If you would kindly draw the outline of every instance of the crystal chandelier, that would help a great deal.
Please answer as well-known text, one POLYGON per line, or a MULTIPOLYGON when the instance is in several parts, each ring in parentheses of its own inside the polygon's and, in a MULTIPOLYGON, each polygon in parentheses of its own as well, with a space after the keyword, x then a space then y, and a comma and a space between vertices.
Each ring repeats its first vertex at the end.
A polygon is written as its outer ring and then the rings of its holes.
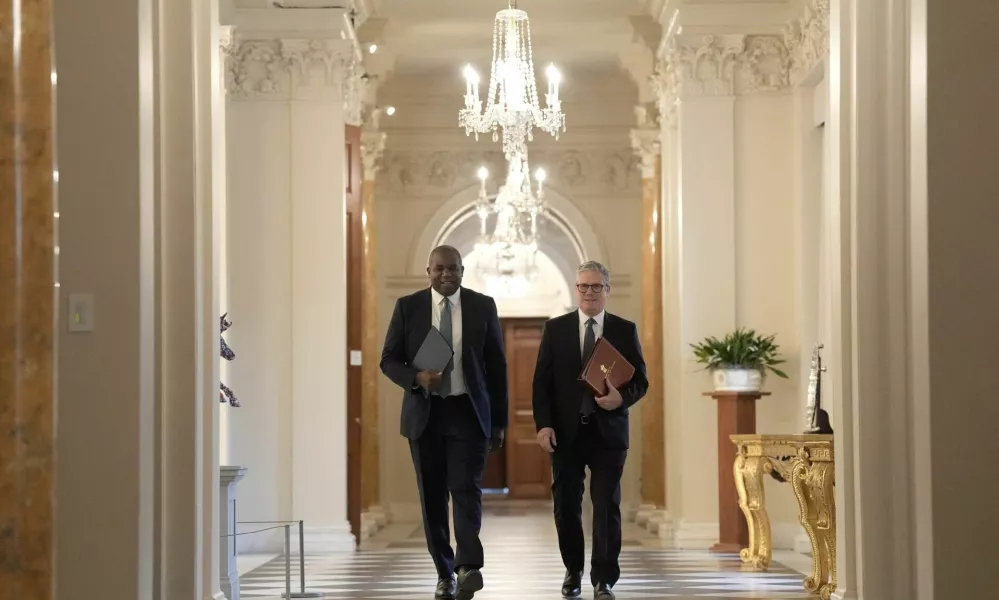
POLYGON ((504 153, 508 159, 516 155, 526 155, 526 142, 533 140, 533 128, 537 127, 558 138, 559 132, 565 130, 565 117, 561 110, 559 95, 560 73, 552 63, 546 70, 548 89, 546 96, 546 108, 540 109, 535 79, 529 21, 527 12, 516 8, 516 1, 510 1, 509 8, 497 12, 494 24, 493 53, 489 89, 484 111, 479 95, 479 76, 470 64, 465 67, 464 74, 466 80, 465 107, 459 111, 459 126, 464 127, 466 135, 492 132, 493 141, 499 141, 498 129, 502 129, 504 153))
POLYGON ((486 186, 488 170, 481 166, 478 172, 481 185, 476 204, 476 212, 480 220, 480 240, 475 246, 480 274, 486 278, 498 278, 506 280, 519 276, 532 280, 536 277, 536 265, 535 258, 538 247, 538 218, 544 213, 544 169, 538 169, 535 175, 538 185, 537 191, 532 190, 530 179, 526 176, 529 169, 527 157, 514 156, 508 165, 507 179, 494 196, 487 193, 486 186), (489 216, 494 216, 493 230, 489 231, 489 216))

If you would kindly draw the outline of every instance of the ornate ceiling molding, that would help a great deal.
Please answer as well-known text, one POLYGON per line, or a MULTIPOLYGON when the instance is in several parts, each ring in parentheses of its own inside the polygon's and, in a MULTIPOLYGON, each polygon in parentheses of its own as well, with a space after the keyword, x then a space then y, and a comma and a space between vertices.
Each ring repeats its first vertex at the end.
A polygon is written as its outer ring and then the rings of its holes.
POLYGON ((651 78, 651 85, 657 96, 659 112, 667 123, 674 124, 676 107, 681 98, 702 96, 735 96, 762 93, 782 92, 789 89, 791 58, 783 39, 772 35, 708 35, 695 40, 683 36, 673 36, 667 41, 664 54, 651 78))
MULTIPOLYGON (((383 164, 385 171, 384 179, 379 179, 379 186, 387 192, 395 192, 409 196, 448 194, 478 184, 476 173, 479 166, 484 165, 494 174, 506 172, 506 162, 501 150, 477 151, 449 150, 399 149, 385 151, 383 164)), ((640 160, 628 148, 561 148, 549 150, 536 148, 531 150, 531 168, 543 167, 547 173, 546 185, 572 191, 574 195, 609 194, 640 190, 640 160)))
POLYGON ((224 47, 226 59, 226 73, 225 88, 231 98, 238 100, 330 100, 338 97, 343 99, 345 122, 360 126, 362 103, 365 93, 366 81, 352 46, 343 40, 294 38, 272 39, 242 39, 238 37, 224 47))
POLYGON ((825 59, 829 53, 829 17, 830 7, 829 0, 808 0, 805 4, 803 13, 797 18, 787 23, 783 30, 784 42, 790 53, 791 59, 791 81, 793 85, 798 85, 809 75, 816 65, 825 59))

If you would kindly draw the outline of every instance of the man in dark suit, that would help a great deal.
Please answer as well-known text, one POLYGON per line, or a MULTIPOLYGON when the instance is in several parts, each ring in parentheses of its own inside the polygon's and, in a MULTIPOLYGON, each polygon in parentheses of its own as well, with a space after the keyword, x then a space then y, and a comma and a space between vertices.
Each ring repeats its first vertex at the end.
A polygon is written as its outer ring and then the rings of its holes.
POLYGON ((612 588, 620 577, 619 558, 621 546, 621 479, 629 445, 629 409, 645 395, 648 387, 647 373, 635 323, 604 311, 610 288, 610 274, 599 262, 589 261, 578 267, 576 283, 578 310, 549 320, 544 327, 533 383, 533 411, 539 444, 552 456, 554 512, 561 555, 567 570, 561 593, 566 597, 580 596, 585 557, 585 544, 582 523, 582 500, 586 466, 591 469, 590 491, 593 508, 593 536, 590 574, 596 600, 614 599, 612 588), (635 369, 632 379, 619 390, 610 385, 606 396, 595 397, 578 378, 599 337, 605 337, 635 369))
POLYGON ((508 418, 507 368, 496 304, 492 298, 461 286, 463 271, 461 255, 454 247, 440 246, 431 253, 427 270, 431 287, 398 299, 389 325, 380 363, 383 373, 404 390, 400 432, 409 440, 420 494, 426 538, 439 578, 435 597, 469 599, 482 587, 483 550, 479 537, 481 522, 481 482, 488 452, 502 447, 508 418), (453 359, 442 372, 420 371, 412 364, 431 327, 437 328, 453 349, 453 359), (452 552, 448 519, 448 493, 454 504, 454 524, 457 552, 452 552))

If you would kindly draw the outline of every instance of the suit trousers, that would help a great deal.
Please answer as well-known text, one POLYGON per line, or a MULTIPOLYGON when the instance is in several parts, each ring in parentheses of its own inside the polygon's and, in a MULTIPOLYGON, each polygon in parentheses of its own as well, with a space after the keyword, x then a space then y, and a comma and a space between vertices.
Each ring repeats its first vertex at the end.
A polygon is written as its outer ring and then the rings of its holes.
POLYGON ((620 577, 619 557, 622 543, 621 494, 621 480, 628 450, 611 448, 604 444, 592 416, 588 424, 580 424, 576 437, 566 446, 557 446, 552 455, 554 514, 561 556, 567 569, 572 572, 583 572, 585 560, 585 543, 582 522, 582 500, 585 482, 585 468, 589 467, 591 476, 590 493, 593 509, 591 566, 590 573, 592 584, 604 583, 613 586, 620 577))
POLYGON ((432 403, 430 417, 425 430, 418 439, 409 441, 416 472, 427 544, 439 577, 450 578, 457 567, 483 568, 483 550, 479 536, 482 517, 481 500, 482 496, 481 485, 488 449, 488 441, 482 431, 469 396, 463 395, 444 398, 434 395, 427 401, 432 403), (449 512, 449 494, 453 504, 454 529, 457 552, 452 551, 450 543, 449 512))

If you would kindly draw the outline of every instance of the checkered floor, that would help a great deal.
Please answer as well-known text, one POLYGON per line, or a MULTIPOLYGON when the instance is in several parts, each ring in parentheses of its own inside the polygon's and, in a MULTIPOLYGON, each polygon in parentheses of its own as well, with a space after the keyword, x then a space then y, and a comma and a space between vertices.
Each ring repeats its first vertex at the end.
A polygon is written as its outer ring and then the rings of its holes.
MULTIPOLYGON (((695 598, 717 600, 743 598, 768 599, 800 599, 813 598, 802 589, 802 575, 776 563, 768 573, 746 572, 737 556, 715 555, 704 552, 666 550, 649 547, 632 526, 625 529, 625 540, 621 558, 622 577, 613 590, 620 599, 695 598)), ((306 590, 325 593, 329 600, 428 600, 433 598, 436 577, 426 549, 421 526, 402 527, 407 534, 396 540, 374 540, 376 549, 349 554, 306 557, 306 590)), ((559 556, 553 526, 548 515, 535 510, 523 513, 487 510, 482 537, 487 559, 483 570, 485 589, 475 595, 476 600, 526 600, 558 598, 564 569, 559 556)), ((280 598, 285 591, 284 558, 278 558, 242 576, 240 589, 242 598, 280 598)), ((299 591, 297 556, 292 558, 292 592, 299 591)), ((591 597, 587 573, 584 577, 584 598, 591 597)))

